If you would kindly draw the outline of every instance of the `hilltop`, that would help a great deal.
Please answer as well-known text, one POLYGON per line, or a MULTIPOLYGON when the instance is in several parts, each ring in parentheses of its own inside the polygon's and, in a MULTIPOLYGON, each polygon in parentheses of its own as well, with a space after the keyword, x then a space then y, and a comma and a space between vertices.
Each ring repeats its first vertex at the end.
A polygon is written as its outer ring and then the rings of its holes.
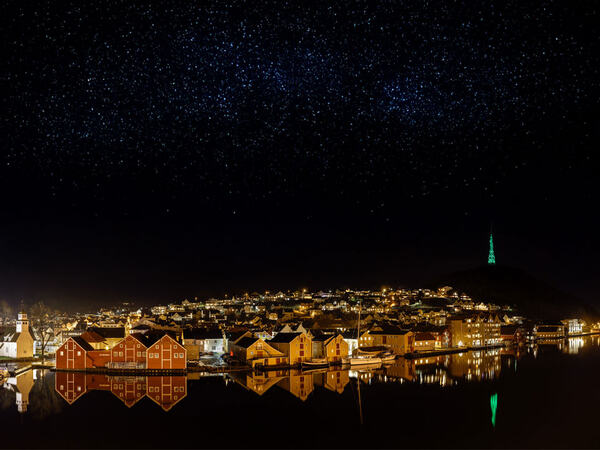
POLYGON ((600 314, 597 309, 576 296, 566 293, 520 269, 501 265, 487 265, 451 273, 441 277, 429 283, 431 287, 435 288, 445 285, 451 286, 458 291, 466 293, 476 300, 514 306, 522 313, 533 318, 544 319, 562 319, 571 317, 598 318, 600 314))

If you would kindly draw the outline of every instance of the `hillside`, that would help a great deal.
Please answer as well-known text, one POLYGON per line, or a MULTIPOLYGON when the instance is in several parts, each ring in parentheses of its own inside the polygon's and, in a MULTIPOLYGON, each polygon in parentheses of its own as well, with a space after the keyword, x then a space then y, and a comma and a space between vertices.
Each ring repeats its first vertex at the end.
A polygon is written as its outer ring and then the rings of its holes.
POLYGON ((456 272, 440 277, 429 284, 433 288, 449 285, 461 292, 465 292, 476 300, 488 301, 498 304, 506 304, 514 306, 520 311, 530 317, 540 319, 561 319, 571 317, 598 318, 600 314, 595 308, 575 296, 566 293, 536 278, 524 271, 516 268, 498 265, 486 265, 477 268, 456 272))

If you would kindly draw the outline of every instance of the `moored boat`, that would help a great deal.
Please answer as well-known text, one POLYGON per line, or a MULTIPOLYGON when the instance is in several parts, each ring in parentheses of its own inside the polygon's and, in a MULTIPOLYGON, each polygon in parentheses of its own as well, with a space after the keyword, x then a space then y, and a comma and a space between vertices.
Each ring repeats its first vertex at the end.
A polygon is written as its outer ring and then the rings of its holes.
POLYGON ((391 362, 395 361, 396 357, 396 355, 392 353, 388 353, 381 355, 381 358, 384 363, 387 362, 391 362))
POLYGON ((349 358, 349 361, 351 366, 363 365, 370 365, 368 364, 374 365, 383 363, 381 358, 368 355, 364 355, 366 356, 358 356, 349 358))
POLYGON ((328 366, 329 364, 328 360, 325 358, 314 358, 309 361, 302 361, 301 365, 302 365, 303 369, 305 367, 309 368, 324 367, 328 366))

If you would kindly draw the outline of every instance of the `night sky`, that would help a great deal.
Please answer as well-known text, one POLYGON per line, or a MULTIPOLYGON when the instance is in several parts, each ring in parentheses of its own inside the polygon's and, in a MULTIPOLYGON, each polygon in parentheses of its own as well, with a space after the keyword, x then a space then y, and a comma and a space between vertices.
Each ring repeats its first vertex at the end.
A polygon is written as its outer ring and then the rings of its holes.
POLYGON ((127 300, 152 302, 286 288, 417 286, 440 274, 486 263, 488 231, 493 223, 497 262, 521 268, 591 302, 600 302, 596 289, 600 267, 597 167, 600 132, 600 9, 595 1, 356 1, 328 2, 244 1, 205 2, 183 1, 148 2, 111 0, 103 2, 8 1, 2 16, 2 149, 0 156, 0 300, 42 300, 61 306, 76 307, 127 300))

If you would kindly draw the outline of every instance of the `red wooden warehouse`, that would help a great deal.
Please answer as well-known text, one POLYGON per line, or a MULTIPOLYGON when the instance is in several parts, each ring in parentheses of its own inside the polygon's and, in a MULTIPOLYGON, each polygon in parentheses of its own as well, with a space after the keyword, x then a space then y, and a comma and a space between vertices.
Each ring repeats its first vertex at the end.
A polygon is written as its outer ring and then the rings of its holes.
POLYGON ((160 369, 164 370, 167 369, 171 370, 175 369, 182 370, 186 369, 187 353, 185 348, 174 339, 166 334, 149 346, 147 353, 147 369, 152 369, 156 370, 160 369))

